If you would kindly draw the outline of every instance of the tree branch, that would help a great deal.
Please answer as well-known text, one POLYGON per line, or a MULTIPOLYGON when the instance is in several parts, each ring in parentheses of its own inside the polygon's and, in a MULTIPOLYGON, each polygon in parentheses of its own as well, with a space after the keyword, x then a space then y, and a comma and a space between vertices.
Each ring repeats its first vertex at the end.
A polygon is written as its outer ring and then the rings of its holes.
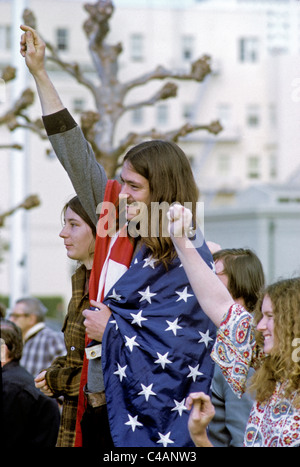
POLYGON ((38 196, 36 195, 30 195, 21 203, 14 208, 11 209, 0 215, 0 227, 4 227, 4 222, 6 218, 7 217, 15 213, 17 210, 22 208, 26 210, 30 210, 31 209, 39 206, 40 204, 40 200, 38 196))
POLYGON ((85 4, 84 7, 89 14, 89 18, 85 22, 83 26, 85 33, 89 40, 89 48, 95 68, 101 81, 104 86, 108 86, 112 83, 118 83, 116 78, 118 67, 117 60, 119 55, 122 51, 122 45, 119 43, 113 46, 106 44, 104 40, 109 31, 109 21, 114 11, 114 6, 110 0, 101 0, 93 4, 85 4))
POLYGON ((116 167, 118 166, 117 163, 118 158, 126 151, 128 147, 139 143, 148 139, 155 139, 168 140, 176 142, 181 138, 191 133, 196 131, 203 130, 207 131, 212 134, 216 135, 220 133, 223 129, 219 121, 214 121, 209 124, 205 125, 194 125, 188 123, 176 129, 163 133, 158 131, 154 129, 140 133, 136 133, 132 132, 127 135, 120 143, 118 147, 110 154, 110 157, 114 158, 116 162, 116 167))
POLYGON ((137 108, 140 108, 144 106, 150 106, 154 105, 157 101, 164 100, 165 100, 172 97, 176 97, 178 88, 176 84, 169 82, 168 82, 157 92, 150 98, 147 100, 139 102, 134 104, 130 104, 126 106, 124 106, 124 112, 127 111, 133 110, 137 108))
POLYGON ((48 140, 47 134, 46 133, 44 129, 39 127, 39 126, 36 122, 32 122, 30 121, 27 123, 21 123, 17 121, 13 129, 13 130, 17 128, 21 128, 25 129, 30 130, 35 133, 42 139, 44 140, 48 140))
POLYGON ((88 88, 96 98, 97 96, 97 89, 95 85, 89 79, 85 77, 78 63, 76 62, 71 63, 63 61, 58 55, 56 50, 50 43, 45 41, 46 46, 48 50, 52 53, 46 57, 48 60, 53 62, 60 66, 62 69, 71 75, 81 84, 88 88))
POLYGON ((0 147, 0 149, 13 149, 22 150, 23 146, 18 144, 1 144, 0 147))
POLYGON ((6 124, 11 132, 16 128, 20 126, 17 117, 21 117, 25 119, 25 117, 29 123, 30 119, 23 114, 23 111, 33 104, 34 100, 34 94, 32 90, 28 88, 24 90, 20 97, 4 115, 0 117, 0 125, 6 124))
POLYGON ((1 76, 2 79, 6 82, 13 80, 16 76, 16 70, 14 67, 10 66, 6 66, 3 70, 1 76))
POLYGON ((174 71, 166 68, 162 66, 159 66, 153 70, 135 79, 123 84, 123 85, 127 92, 133 88, 139 86, 141 86, 152 80, 161 79, 171 78, 179 80, 194 80, 198 82, 202 82, 207 75, 211 73, 211 68, 210 64, 211 58, 207 55, 203 55, 202 57, 191 64, 191 69, 189 73, 174 71))
POLYGON ((177 142, 179 138, 186 136, 191 133, 197 131, 201 130, 205 130, 214 135, 216 135, 222 131, 223 129, 219 121, 214 121, 209 124, 205 125, 196 125, 188 123, 177 129, 162 134, 153 129, 151 133, 153 138, 164 139, 173 141, 177 142))

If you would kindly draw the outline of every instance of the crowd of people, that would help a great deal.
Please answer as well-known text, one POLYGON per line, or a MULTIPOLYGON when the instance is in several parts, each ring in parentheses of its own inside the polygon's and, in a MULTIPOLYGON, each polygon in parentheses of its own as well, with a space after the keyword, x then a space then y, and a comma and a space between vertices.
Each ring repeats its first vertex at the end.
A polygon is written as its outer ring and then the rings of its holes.
MULTIPOLYGON (((44 325, 44 307, 35 299, 20 299, 8 319, 1 319, 1 362, 6 386, 10 378, 16 378, 14 393, 20 393, 20 381, 30 380, 30 391, 48 414, 56 417, 58 401, 63 401, 59 424, 52 422, 52 431, 60 430, 54 444, 61 447, 96 447, 106 449, 115 447, 300 446, 300 369, 293 352, 295 339, 300 338, 300 278, 288 279, 266 287, 261 262, 253 251, 245 249, 225 249, 206 242, 196 224, 197 187, 187 157, 176 144, 166 141, 148 141, 131 148, 124 157, 120 180, 109 180, 80 129, 63 104, 45 69, 45 44, 34 29, 22 25, 21 53, 36 83, 42 109, 44 125, 53 149, 72 182, 76 195, 63 209, 64 226, 60 234, 70 258, 81 263, 72 277, 72 295, 63 327, 64 342, 44 325), (139 229, 139 223, 147 218, 146 226, 153 227, 153 212, 140 207, 165 203, 170 208, 156 217, 156 236, 139 229), (124 200, 127 223, 122 225, 118 209, 114 210, 116 230, 108 230, 108 205, 118 207, 124 200), (46 340, 50 360, 41 360, 39 348, 46 340), (19 340, 18 351, 14 353, 8 334, 19 340), (163 228, 165 214, 168 218, 168 235, 163 228), (191 210, 182 206, 188 202, 191 210), (23 357, 20 348, 24 342, 23 357)), ((53 435, 47 441, 53 445, 53 435)))

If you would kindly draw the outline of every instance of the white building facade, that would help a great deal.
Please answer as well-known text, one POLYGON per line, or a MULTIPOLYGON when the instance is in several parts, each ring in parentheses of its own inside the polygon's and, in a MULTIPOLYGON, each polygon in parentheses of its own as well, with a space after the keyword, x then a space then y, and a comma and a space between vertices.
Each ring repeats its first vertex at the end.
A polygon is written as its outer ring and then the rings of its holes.
MULTIPOLYGON (((143 74, 159 65, 178 70, 188 70, 192 62, 204 54, 211 55, 213 72, 203 83, 179 82, 178 97, 126 114, 119 123, 116 138, 121 138, 130 131, 141 131, 156 127, 161 131, 174 129, 187 122, 206 124, 219 118, 224 128, 223 132, 216 137, 202 131, 190 135, 179 143, 190 158, 203 201, 207 202, 206 211, 226 201, 230 204, 236 192, 260 184, 286 184, 300 169, 300 3, 295 0, 278 1, 208 0, 115 0, 115 11, 111 20, 108 41, 112 44, 120 42, 124 45, 119 64, 119 79, 123 81, 143 74)), ((58 236, 61 226, 60 213, 64 203, 75 193, 66 174, 55 157, 44 155, 50 144, 28 131, 28 192, 40 194, 42 205, 28 214, 30 233, 26 260, 28 275, 28 293, 41 296, 58 295, 67 303, 71 293, 69 276, 75 264, 66 259, 62 241, 58 236)), ((77 61, 94 79, 87 41, 82 26, 87 16, 81 0, 28 0, 28 7, 34 11, 40 32, 44 38, 57 46, 65 61, 77 61)), ((81 110, 95 110, 92 96, 70 76, 49 64, 49 72, 65 104, 79 123, 81 110)), ((12 1, 0 0, 0 68, 11 63, 11 49, 12 1)), ((0 197, 0 213, 10 208, 10 164, 11 150, 1 150, 0 159, 1 182, 0 197)), ((0 295, 8 295, 12 286, 9 276, 8 255, 0 265, 0 295)), ((162 86, 162 82, 157 81, 133 92, 128 98, 133 102, 149 95, 162 86)), ((5 88, 5 96, 0 103, 0 116, 9 107, 11 87, 9 82, 5 88)), ((1 143, 9 143, 11 136, 5 126, 0 126, 1 143)), ((10 219, 0 233, 4 241, 10 241, 10 219)), ((41 113, 38 98, 30 110, 30 115, 37 118, 41 113)), ((28 83, 34 89, 32 78, 28 75, 28 83)), ((280 275, 280 266, 275 275, 280 275)))

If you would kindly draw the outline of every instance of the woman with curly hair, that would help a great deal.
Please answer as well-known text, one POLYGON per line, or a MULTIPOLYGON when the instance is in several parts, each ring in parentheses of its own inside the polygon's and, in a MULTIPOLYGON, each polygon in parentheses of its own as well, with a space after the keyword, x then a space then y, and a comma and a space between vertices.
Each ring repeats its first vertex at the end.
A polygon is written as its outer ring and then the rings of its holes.
MULTIPOLYGON (((170 224, 169 226, 173 241, 189 280, 202 308, 219 329, 216 342, 211 357, 217 362, 233 391, 239 396, 245 391, 247 375, 251 365, 256 369, 250 389, 255 392, 255 400, 247 425, 244 440, 244 446, 263 446, 267 447, 300 446, 300 370, 299 359, 300 325, 300 278, 293 278, 280 281, 268 286, 262 293, 257 303, 254 317, 241 305, 235 303, 228 290, 203 261, 185 234, 190 227, 191 213, 181 206, 171 207, 169 213, 170 224)), ((212 446, 206 431, 206 427, 214 415, 214 409, 208 396, 203 393, 191 393, 186 406, 192 409, 189 420, 189 428, 192 439, 197 446, 212 446)))

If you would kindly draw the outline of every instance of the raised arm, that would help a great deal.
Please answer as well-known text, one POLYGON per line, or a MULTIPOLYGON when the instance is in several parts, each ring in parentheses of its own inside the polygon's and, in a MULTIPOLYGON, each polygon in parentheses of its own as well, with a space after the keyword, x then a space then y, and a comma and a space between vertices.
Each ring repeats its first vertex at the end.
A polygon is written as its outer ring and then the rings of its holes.
POLYGON ((36 31, 28 26, 22 25, 21 28, 24 32, 21 37, 20 47, 20 53, 25 59, 26 64, 35 81, 42 109, 44 125, 53 148, 58 158, 65 169, 82 204, 92 221, 96 224, 98 219, 96 209, 99 203, 103 201, 107 178, 104 169, 96 160, 91 147, 84 137, 80 128, 64 106, 45 68, 45 43, 39 36, 36 31))
POLYGON ((186 235, 190 227, 192 218, 191 212, 187 209, 180 205, 176 204, 170 208, 168 215, 169 219, 169 229, 173 243, 187 275, 192 288, 203 310, 218 328, 229 308, 235 303, 227 289, 208 266, 195 249, 192 242, 186 235))
POLYGON ((21 25, 21 28, 24 32, 21 37, 20 48, 21 55, 25 58, 25 61, 28 68, 35 80, 41 104, 43 115, 49 115, 64 109, 64 106, 45 69, 45 43, 39 36, 35 30, 30 27, 25 25, 21 25))

